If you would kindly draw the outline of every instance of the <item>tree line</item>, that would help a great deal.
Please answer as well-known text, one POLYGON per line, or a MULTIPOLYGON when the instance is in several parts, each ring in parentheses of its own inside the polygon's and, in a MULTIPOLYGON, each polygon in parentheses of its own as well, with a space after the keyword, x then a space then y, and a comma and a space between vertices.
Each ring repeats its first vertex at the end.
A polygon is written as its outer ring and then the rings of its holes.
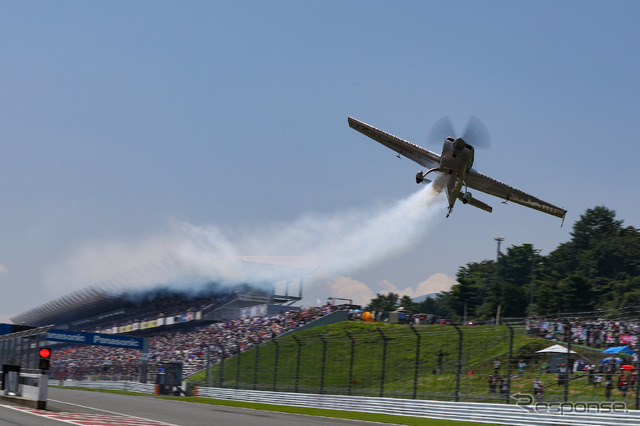
POLYGON ((468 263, 459 269, 456 275, 457 283, 447 292, 440 293, 434 298, 428 298, 419 303, 413 302, 411 298, 393 293, 377 295, 365 309, 394 311, 401 306, 409 313, 430 313, 455 320, 469 319, 486 320, 494 318, 499 311, 501 317, 517 317, 542 316, 565 312, 585 312, 599 309, 608 310, 633 305, 640 305, 640 230, 631 226, 623 227, 623 221, 616 219, 616 212, 601 205, 587 210, 573 226, 570 240, 560 245, 546 256, 542 256, 530 243, 508 248, 505 253, 499 253, 497 260, 486 260, 468 263))

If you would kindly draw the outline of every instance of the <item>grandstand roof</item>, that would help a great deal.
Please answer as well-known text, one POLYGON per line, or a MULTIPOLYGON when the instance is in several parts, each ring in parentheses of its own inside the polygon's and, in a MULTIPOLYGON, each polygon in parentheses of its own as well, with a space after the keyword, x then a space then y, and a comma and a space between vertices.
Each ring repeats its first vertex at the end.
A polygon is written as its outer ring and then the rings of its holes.
POLYGON ((90 287, 85 289, 79 290, 51 301, 13 317, 11 319, 14 324, 31 325, 44 325, 64 323, 80 317, 95 313, 98 308, 101 311, 115 307, 121 299, 96 288, 90 287))
MULTIPOLYGON (((123 307, 129 293, 125 291, 118 292, 102 290, 96 287, 87 287, 56 299, 20 314, 14 316, 10 319, 14 324, 38 326, 67 323, 123 307)), ((233 256, 225 259, 244 262, 258 267, 266 265, 271 267, 292 269, 292 274, 296 275, 316 269, 322 260, 316 257, 284 256, 233 256)), ((279 297, 286 301, 299 300, 301 297, 291 297, 286 295, 279 297)), ((148 289, 151 293, 155 289, 148 289)))

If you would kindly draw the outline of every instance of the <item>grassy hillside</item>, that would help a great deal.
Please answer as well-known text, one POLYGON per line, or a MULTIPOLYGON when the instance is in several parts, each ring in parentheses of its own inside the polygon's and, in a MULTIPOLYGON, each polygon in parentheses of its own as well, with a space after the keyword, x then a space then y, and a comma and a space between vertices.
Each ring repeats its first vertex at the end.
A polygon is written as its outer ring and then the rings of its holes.
MULTIPOLYGON (((499 394, 489 395, 487 389, 487 376, 493 372, 493 359, 501 359, 500 375, 506 375, 508 366, 509 330, 506 326, 480 326, 460 327, 462 334, 462 346, 459 382, 456 375, 460 336, 454 327, 447 325, 416 326, 412 329, 406 325, 349 321, 290 334, 226 360, 212 368, 209 375, 203 372, 191 379, 201 384, 236 388, 300 392, 429 398, 453 399, 457 392, 467 400, 500 399, 499 394)), ((549 345, 549 341, 527 338, 522 328, 514 328, 511 373, 516 376, 518 360, 524 359, 528 364, 526 377, 512 379, 512 392, 518 390, 530 392, 532 379, 544 358, 534 352, 549 345)), ((555 378, 548 376, 549 383, 555 378)))

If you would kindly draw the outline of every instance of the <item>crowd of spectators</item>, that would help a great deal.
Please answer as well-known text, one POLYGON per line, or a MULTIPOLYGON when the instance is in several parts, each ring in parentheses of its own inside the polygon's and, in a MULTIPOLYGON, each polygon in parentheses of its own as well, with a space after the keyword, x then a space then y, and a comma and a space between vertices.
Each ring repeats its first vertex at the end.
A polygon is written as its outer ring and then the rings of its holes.
MULTIPOLYGON (((221 359, 232 356, 297 328, 326 314, 328 310, 320 308, 311 308, 249 318, 238 319, 199 326, 186 330, 159 331, 149 337, 149 358, 148 363, 150 367, 169 362, 179 362, 183 364, 183 371, 185 376, 204 368, 208 362, 215 363, 221 359)), ((118 380, 136 379, 140 376, 141 360, 141 351, 131 349, 83 345, 81 346, 69 346, 55 350, 52 359, 51 377, 59 379, 82 379, 88 376, 107 377, 118 380)))
POLYGON ((527 329, 530 335, 568 342, 570 337, 572 343, 584 345, 594 348, 603 349, 613 346, 622 346, 627 345, 635 348, 638 342, 638 337, 640 334, 640 323, 636 321, 608 320, 608 319, 599 318, 592 320, 584 320, 576 319, 558 320, 536 319, 527 321, 527 329))

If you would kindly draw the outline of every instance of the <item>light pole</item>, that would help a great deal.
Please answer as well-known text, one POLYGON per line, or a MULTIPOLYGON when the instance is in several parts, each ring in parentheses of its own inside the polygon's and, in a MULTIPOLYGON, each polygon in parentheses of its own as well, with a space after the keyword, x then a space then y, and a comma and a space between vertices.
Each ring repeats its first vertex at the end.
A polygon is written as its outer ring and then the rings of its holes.
MULTIPOLYGON (((498 284, 498 266, 500 251, 500 247, 501 243, 506 238, 499 236, 497 236, 493 238, 497 243, 496 267, 495 270, 495 287, 497 290, 498 284)), ((499 325, 500 312, 501 308, 500 300, 498 300, 498 304, 496 314, 496 325, 499 325)))
POLYGON ((501 242, 504 241, 505 238, 500 236, 498 236, 494 237, 494 239, 497 243, 497 250, 496 263, 498 262, 500 251, 501 242))

